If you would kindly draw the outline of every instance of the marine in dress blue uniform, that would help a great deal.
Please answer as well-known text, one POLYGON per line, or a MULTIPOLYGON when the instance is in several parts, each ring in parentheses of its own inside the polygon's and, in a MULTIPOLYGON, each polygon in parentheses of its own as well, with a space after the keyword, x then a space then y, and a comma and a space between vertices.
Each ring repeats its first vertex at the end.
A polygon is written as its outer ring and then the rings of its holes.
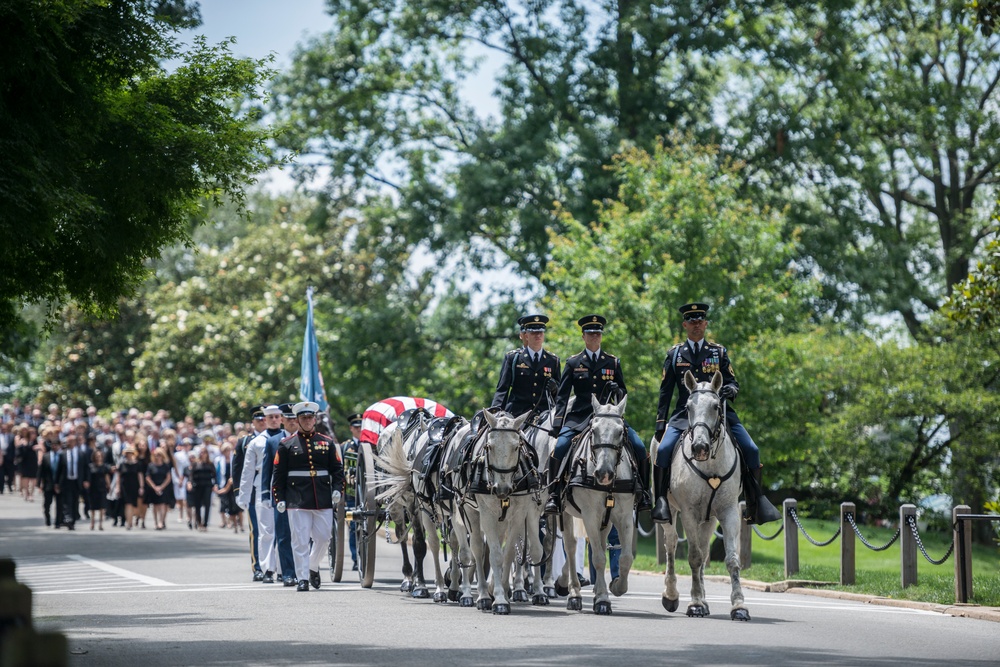
POLYGON ((515 416, 520 416, 536 407, 540 402, 550 381, 558 382, 561 377, 559 357, 544 349, 544 336, 549 317, 535 314, 521 317, 516 321, 520 327, 520 337, 524 345, 506 353, 501 366, 497 387, 490 408, 500 408, 515 416))
POLYGON ((315 402, 297 403, 293 408, 300 428, 299 432, 282 441, 274 460, 272 494, 279 512, 288 511, 296 573, 298 580, 297 591, 308 591, 310 585, 318 589, 321 583, 319 565, 327 553, 333 526, 333 509, 341 498, 344 481, 342 460, 339 447, 334 440, 315 431, 316 417, 319 407, 315 402))
POLYGON ((759 449, 741 423, 732 404, 740 389, 725 346, 704 339, 709 305, 700 301, 680 306, 683 326, 688 335, 687 340, 672 347, 664 360, 659 397, 655 440, 659 442, 654 470, 654 487, 656 502, 653 512, 653 520, 660 522, 671 522, 671 515, 667 498, 671 465, 676 444, 688 426, 687 407, 689 392, 683 381, 684 374, 690 370, 698 382, 710 382, 717 370, 723 375, 723 385, 719 393, 726 402, 726 418, 729 429, 741 451, 745 469, 749 472, 749 477, 745 473, 743 484, 747 502, 746 519, 748 523, 762 523, 779 518, 774 508, 760 492, 761 468, 759 449), (671 399, 676 388, 677 398, 673 411, 668 415, 671 399))
MULTIPOLYGON (((601 340, 607 319, 599 315, 588 315, 578 320, 586 347, 583 351, 566 359, 557 394, 555 413, 551 434, 559 437, 549 461, 549 483, 558 478, 562 462, 570 447, 573 437, 584 430, 593 414, 592 396, 602 399, 609 384, 614 382, 622 393, 628 394, 619 359, 601 349, 601 340), (576 396, 572 410, 567 411, 570 395, 576 396)), ((641 489, 636 507, 637 512, 649 510, 651 503, 647 489, 649 476, 649 457, 636 431, 628 425, 627 434, 639 467, 637 480, 641 489)), ((552 489, 545 507, 545 513, 557 513, 561 511, 562 481, 552 483, 552 489)))

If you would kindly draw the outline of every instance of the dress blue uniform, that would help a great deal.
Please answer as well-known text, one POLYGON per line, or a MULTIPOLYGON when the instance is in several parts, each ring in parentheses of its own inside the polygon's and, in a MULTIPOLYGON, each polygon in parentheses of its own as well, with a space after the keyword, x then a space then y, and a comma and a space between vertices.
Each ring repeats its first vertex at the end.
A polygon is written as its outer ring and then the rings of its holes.
MULTIPOLYGON (((558 356, 544 349, 534 352, 529 345, 506 352, 501 368, 497 387, 490 408, 500 408, 515 416, 520 416, 536 407, 540 402, 550 380, 559 381, 561 376, 558 356)), ((544 332, 549 318, 543 315, 530 315, 518 319, 522 334, 544 332)))
MULTIPOLYGON (((609 383, 614 382, 622 393, 628 394, 619 358, 600 349, 594 352, 587 349, 567 359, 558 388, 552 434, 558 436, 557 444, 549 461, 549 483, 558 477, 560 466, 570 447, 573 437, 585 429, 593 413, 591 397, 596 395, 601 401, 609 383), (570 395, 576 396, 572 409, 567 412, 570 395)), ((638 480, 644 490, 648 485, 649 472, 648 457, 644 446, 635 430, 629 426, 626 432, 639 466, 638 480)), ((589 315, 577 321, 584 333, 602 333, 607 319, 598 315, 589 315)), ((555 483, 545 509, 548 514, 560 512, 561 483, 555 483)), ((649 510, 649 498, 643 490, 636 511, 649 510)))
MULTIPOLYGON (((666 495, 668 491, 671 464, 676 444, 688 426, 687 407, 689 392, 683 380, 685 373, 690 371, 698 382, 711 382, 716 370, 722 374, 723 382, 719 395, 726 399, 726 419, 729 430, 741 451, 744 466, 751 473, 751 479, 744 478, 744 487, 747 498, 747 522, 760 523, 772 520, 770 511, 762 512, 762 516, 757 516, 761 464, 758 448, 740 421, 732 403, 740 390, 725 346, 703 339, 695 342, 690 339, 669 349, 664 361, 660 387, 655 440, 660 441, 655 456, 654 486, 657 503, 652 517, 657 521, 669 522, 671 518, 666 495), (667 415, 675 388, 678 395, 673 412, 667 415)), ((678 309, 686 323, 699 323, 706 320, 709 305, 704 303, 688 303, 678 309)))

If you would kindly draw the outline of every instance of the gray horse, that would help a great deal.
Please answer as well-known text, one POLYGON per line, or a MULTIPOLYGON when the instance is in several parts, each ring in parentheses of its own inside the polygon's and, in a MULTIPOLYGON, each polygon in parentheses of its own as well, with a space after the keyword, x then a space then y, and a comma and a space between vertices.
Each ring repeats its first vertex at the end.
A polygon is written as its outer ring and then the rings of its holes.
MULTIPOLYGON (((480 483, 472 482, 463 496, 462 511, 468 525, 478 584, 477 607, 481 610, 493 609, 494 614, 510 614, 512 559, 508 547, 515 541, 523 541, 525 553, 532 567, 534 581, 541 581, 540 569, 543 555, 538 519, 541 515, 542 500, 538 488, 523 488, 524 479, 532 477, 537 478, 537 471, 523 476, 524 462, 530 460, 521 431, 530 414, 515 418, 504 412, 495 415, 484 411, 483 416, 489 426, 486 436, 478 441, 467 468, 474 479, 481 472, 480 483), (494 580, 500 582, 500 586, 493 586, 492 597, 485 574, 486 546, 489 550, 489 561, 494 580)), ((548 605, 548 596, 537 590, 530 600, 536 605, 548 605)))
POLYGON ((567 558, 559 583, 568 582, 569 596, 566 609, 575 610, 583 609, 576 559, 576 537, 569 515, 582 518, 592 549, 592 558, 596 574, 593 609, 598 615, 612 614, 609 592, 616 596, 626 594, 628 587, 628 577, 634 558, 635 529, 633 466, 623 417, 628 399, 624 396, 618 405, 602 404, 592 395, 593 414, 589 430, 584 434, 581 448, 572 450, 571 455, 579 454, 585 477, 593 480, 594 486, 581 486, 570 483, 563 514, 563 535, 567 558), (607 563, 606 544, 613 523, 618 529, 621 545, 620 574, 608 587, 604 574, 607 563))
POLYGON ((685 385, 690 393, 687 405, 689 428, 682 437, 673 458, 682 457, 672 467, 670 483, 670 503, 673 513, 673 523, 663 525, 667 561, 662 604, 667 611, 677 611, 679 596, 676 585, 675 554, 678 538, 675 528, 678 514, 683 517, 688 539, 688 559, 691 569, 691 601, 687 609, 687 616, 703 617, 709 614, 704 588, 704 569, 717 519, 722 527, 726 554, 725 561, 731 580, 731 620, 750 621, 750 613, 745 607, 741 585, 738 546, 741 518, 738 501, 740 490, 739 459, 736 447, 729 435, 724 422, 725 408, 718 393, 723 383, 722 374, 716 370, 711 382, 698 383, 690 371, 684 375, 685 385))

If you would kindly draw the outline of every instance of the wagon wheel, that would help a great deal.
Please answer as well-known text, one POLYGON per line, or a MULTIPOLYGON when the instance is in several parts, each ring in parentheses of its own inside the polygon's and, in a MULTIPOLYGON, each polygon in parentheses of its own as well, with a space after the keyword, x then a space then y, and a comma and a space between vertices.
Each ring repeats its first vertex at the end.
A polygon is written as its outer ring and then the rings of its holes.
POLYGON ((331 539, 329 547, 330 569, 331 580, 334 582, 340 582, 342 577, 345 536, 345 502, 343 499, 334 510, 334 522, 331 539))
POLYGON ((373 585, 376 542, 376 521, 378 510, 376 503, 374 483, 376 479, 373 452, 369 443, 361 443, 358 453, 358 468, 356 498, 357 506, 354 513, 354 520, 358 553, 359 578, 362 587, 369 588, 373 585))

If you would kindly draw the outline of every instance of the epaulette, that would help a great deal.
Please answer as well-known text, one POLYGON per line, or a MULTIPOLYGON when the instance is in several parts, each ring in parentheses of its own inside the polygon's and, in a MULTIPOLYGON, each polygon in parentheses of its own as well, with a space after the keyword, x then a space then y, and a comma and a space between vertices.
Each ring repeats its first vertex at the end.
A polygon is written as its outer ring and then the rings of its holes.
POLYGON ((298 431, 297 433, 292 434, 285 438, 280 441, 281 443, 282 444, 290 441, 290 440, 298 435, 298 431))
POLYGON ((521 352, 523 348, 515 348, 505 353, 505 356, 515 355, 520 353, 521 352))
POLYGON ((319 440, 325 440, 330 442, 333 443, 333 439, 331 437, 324 434, 318 433, 314 433, 314 437, 319 440))

